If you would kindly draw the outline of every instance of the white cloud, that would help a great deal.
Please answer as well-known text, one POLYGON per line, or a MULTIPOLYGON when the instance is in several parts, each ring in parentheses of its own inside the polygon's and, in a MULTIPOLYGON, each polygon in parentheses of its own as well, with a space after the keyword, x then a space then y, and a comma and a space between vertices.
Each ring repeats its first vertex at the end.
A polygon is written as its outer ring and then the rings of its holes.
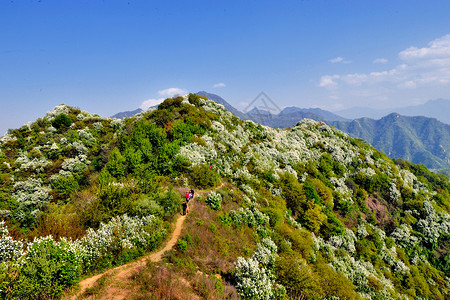
MULTIPOLYGON (((450 81, 450 34, 429 42, 427 47, 420 48, 414 47, 410 47, 402 51, 398 54, 403 63, 391 69, 377 72, 326 75, 321 77, 318 86, 330 89, 360 86, 364 88, 371 87, 375 88, 388 85, 392 85, 399 89, 412 89, 424 87, 440 86, 447 85, 450 81)), ((341 56, 329 61, 332 62, 340 62, 345 61, 341 56)), ((388 61, 384 58, 380 58, 373 61, 375 63, 383 63, 388 61)))
POLYGON ((227 86, 225 84, 225 83, 220 82, 222 83, 217 83, 213 85, 213 88, 219 88, 227 86))
POLYGON ((332 89, 337 87, 337 83, 335 80, 340 78, 340 76, 338 75, 329 76, 331 75, 326 75, 321 77, 319 85, 321 87, 332 89))
POLYGON ((183 89, 177 88, 170 88, 166 89, 158 91, 158 94, 161 96, 172 97, 178 95, 183 95, 187 93, 187 91, 183 89))
POLYGON ((334 63, 345 63, 343 64, 351 63, 351 61, 347 60, 346 60, 342 57, 339 56, 339 57, 334 58, 329 60, 329 62, 334 63))
POLYGON ((143 101, 140 107, 142 110, 146 110, 153 106, 157 105, 161 103, 165 100, 165 98, 161 98, 159 99, 150 99, 143 101))
POLYGON ((389 61, 387 59, 383 58, 378 58, 374 60, 373 63, 378 64, 385 64, 389 61))
POLYGON ((140 107, 141 109, 146 110, 151 107, 157 105, 161 103, 167 98, 179 95, 182 95, 187 94, 187 91, 183 89, 177 88, 170 88, 166 89, 157 91, 158 95, 163 96, 160 98, 153 98, 146 100, 142 102, 140 107))
POLYGON ((429 47, 420 48, 414 47, 410 47, 403 51, 399 52, 399 57, 404 60, 428 59, 445 58, 450 58, 450 33, 440 38, 434 40, 428 43, 429 47))
POLYGON ((238 108, 242 109, 242 110, 247 108, 248 107, 250 103, 248 102, 239 102, 238 104, 238 108))
POLYGON ((334 63, 338 63, 343 61, 343 58, 341 57, 335 57, 337 58, 330 59, 329 62, 334 63))

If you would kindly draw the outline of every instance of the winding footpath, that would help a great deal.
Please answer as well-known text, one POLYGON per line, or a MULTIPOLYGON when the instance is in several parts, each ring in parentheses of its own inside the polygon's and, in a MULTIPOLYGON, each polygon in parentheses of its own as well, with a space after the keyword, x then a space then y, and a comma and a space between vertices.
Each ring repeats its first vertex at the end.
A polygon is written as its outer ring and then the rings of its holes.
MULTIPOLYGON (((79 285, 80 289, 78 293, 70 298, 71 300, 82 299, 84 292, 88 289, 93 287, 97 280, 106 275, 112 275, 116 281, 120 282, 124 280, 130 276, 134 271, 141 267, 145 266, 148 260, 152 262, 157 262, 161 261, 163 254, 167 251, 173 248, 177 241, 180 235, 186 216, 187 215, 179 215, 176 221, 175 229, 172 234, 170 239, 165 246, 165 247, 158 251, 142 257, 136 261, 110 269, 102 273, 85 279, 80 281, 79 285)), ((119 291, 115 291, 115 289, 110 289, 106 298, 104 299, 123 299, 125 295, 124 295, 119 291), (114 293, 111 295, 109 294, 114 293)))
MULTIPOLYGON (((144 267, 148 261, 155 263, 161 261, 164 253, 174 247, 181 233, 182 228, 187 215, 179 215, 176 221, 174 230, 171 235, 170 239, 164 247, 160 250, 142 257, 137 260, 108 270, 104 272, 85 279, 79 282, 80 289, 74 296, 67 295, 63 299, 75 300, 79 299, 94 298, 89 296, 85 296, 84 294, 88 289, 93 287, 98 280, 104 276, 108 276, 112 277, 114 283, 119 283, 119 285, 124 282, 140 269, 144 267)), ((95 296, 95 299, 104 299, 113 300, 126 299, 128 294, 130 291, 125 287, 115 286, 109 286, 105 294, 99 296, 95 296)), ((221 184, 213 189, 214 191, 223 187, 225 184, 222 180, 221 184)), ((194 201, 198 195, 203 195, 206 191, 195 192, 197 196, 190 201, 194 201)))

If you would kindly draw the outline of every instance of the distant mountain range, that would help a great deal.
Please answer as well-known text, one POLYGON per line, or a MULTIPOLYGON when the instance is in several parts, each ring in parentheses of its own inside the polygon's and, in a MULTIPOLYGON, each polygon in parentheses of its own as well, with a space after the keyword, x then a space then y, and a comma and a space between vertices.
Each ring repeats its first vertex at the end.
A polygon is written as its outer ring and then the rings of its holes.
POLYGON ((350 122, 334 121, 327 121, 328 124, 348 133, 350 136, 364 139, 373 146, 394 158, 401 158, 419 164, 424 164, 430 168, 437 169, 450 168, 450 125, 445 124, 435 119, 421 116, 410 117, 401 115, 396 113, 392 113, 378 120, 367 118, 362 118, 354 120, 350 122))
POLYGON ((442 99, 437 99, 435 100, 431 100, 421 105, 410 106, 404 107, 400 107, 393 109, 373 109, 369 108, 357 107, 337 112, 340 115, 347 118, 352 119, 364 117, 370 117, 368 118, 378 119, 391 113, 395 112, 402 115, 409 116, 423 116, 428 117, 435 118, 444 123, 450 124, 450 100, 442 99))
MULTIPOLYGON (((267 110, 256 107, 246 113, 240 111, 216 94, 201 91, 196 94, 204 96, 222 105, 236 116, 242 119, 251 120, 258 123, 275 128, 285 128, 294 126, 302 119, 307 118, 326 123, 347 133, 351 136, 363 139, 392 158, 401 158, 419 164, 423 164, 430 168, 440 170, 449 174, 450 166, 450 124, 450 101, 442 99, 430 101, 422 105, 405 107, 397 109, 399 113, 393 113, 387 110, 377 110, 366 108, 357 108, 339 112, 341 116, 318 108, 309 108, 287 107, 277 114, 273 114, 267 110), (351 120, 358 115, 374 116, 373 118, 365 117, 351 120), (411 117, 402 115, 425 115, 411 117), (348 117, 349 119, 342 117, 341 115, 348 117)), ((129 117, 143 110, 138 110, 119 113, 113 116, 117 118, 129 117)))
POLYGON ((139 108, 137 109, 132 111, 128 111, 120 112, 110 117, 114 118, 121 119, 133 116, 143 111, 141 108, 139 108))

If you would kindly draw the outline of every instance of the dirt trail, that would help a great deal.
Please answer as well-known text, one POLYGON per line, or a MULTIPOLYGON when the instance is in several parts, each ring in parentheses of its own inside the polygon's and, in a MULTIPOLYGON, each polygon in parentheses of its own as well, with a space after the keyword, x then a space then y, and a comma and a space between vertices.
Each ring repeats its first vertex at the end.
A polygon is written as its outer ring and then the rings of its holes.
MULTIPOLYGON (((79 299, 83 299, 83 295, 86 290, 93 287, 98 280, 105 275, 113 277, 112 286, 109 286, 105 294, 96 296, 95 299, 126 299, 129 292, 132 291, 121 285, 137 271, 145 266, 148 260, 152 262, 157 262, 161 261, 163 254, 174 247, 181 233, 186 216, 179 215, 176 221, 175 228, 170 239, 162 249, 154 253, 142 257, 136 261, 110 269, 104 272, 80 281, 79 285, 80 289, 78 293, 72 296, 66 297, 64 298, 74 300, 79 299)), ((225 184, 223 181, 221 184, 213 189, 214 190, 222 188, 225 184)), ((209 191, 199 191, 196 195, 203 195, 209 191)), ((88 296, 87 298, 93 298, 88 296)), ((196 197, 195 198, 190 201, 193 201, 196 197)))
MULTIPOLYGON (((70 299, 79 299, 87 289, 92 287, 96 283, 98 279, 105 275, 113 275, 116 281, 121 282, 121 280, 125 280, 127 278, 137 269, 146 265, 146 262, 149 260, 153 262, 157 262, 161 261, 163 254, 174 246, 181 233, 181 232, 186 215, 182 216, 178 216, 176 222, 175 229, 172 234, 170 239, 167 243, 164 248, 156 252, 140 258, 136 261, 120 266, 108 270, 102 273, 86 279, 82 280, 79 284, 80 290, 77 294, 72 296, 70 299)), ((119 292, 120 293, 115 293, 112 295, 108 295, 103 299, 123 299, 123 295, 119 292)), ((116 289, 110 289, 108 293, 109 294, 112 292, 118 292, 116 289)))

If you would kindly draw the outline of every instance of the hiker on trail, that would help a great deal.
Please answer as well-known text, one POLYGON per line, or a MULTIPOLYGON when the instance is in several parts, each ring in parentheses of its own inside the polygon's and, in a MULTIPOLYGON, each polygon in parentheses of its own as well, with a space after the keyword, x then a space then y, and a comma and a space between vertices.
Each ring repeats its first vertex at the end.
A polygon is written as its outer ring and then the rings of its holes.
POLYGON ((185 194, 185 198, 186 202, 189 202, 190 198, 190 195, 187 191, 185 194))
POLYGON ((192 189, 190 190, 191 200, 194 196, 194 189, 192 189))
POLYGON ((182 203, 183 215, 186 215, 187 213, 187 202, 185 201, 182 203))

